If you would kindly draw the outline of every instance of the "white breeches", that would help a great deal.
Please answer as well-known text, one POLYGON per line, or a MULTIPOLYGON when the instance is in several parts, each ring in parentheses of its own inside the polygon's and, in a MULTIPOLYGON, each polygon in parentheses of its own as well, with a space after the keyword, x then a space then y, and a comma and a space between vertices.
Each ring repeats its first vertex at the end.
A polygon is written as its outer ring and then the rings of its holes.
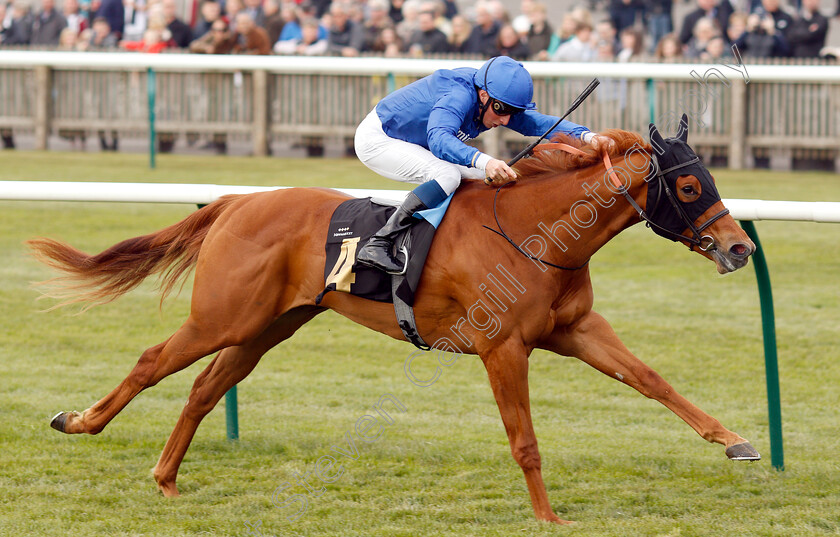
POLYGON ((485 177, 484 171, 455 164, 439 159, 424 147, 405 141, 389 137, 383 130, 381 122, 374 108, 366 117, 357 128, 354 143, 357 156, 371 170, 387 178, 400 181, 420 184, 435 179, 448 196, 456 190, 462 178, 481 179, 485 177))

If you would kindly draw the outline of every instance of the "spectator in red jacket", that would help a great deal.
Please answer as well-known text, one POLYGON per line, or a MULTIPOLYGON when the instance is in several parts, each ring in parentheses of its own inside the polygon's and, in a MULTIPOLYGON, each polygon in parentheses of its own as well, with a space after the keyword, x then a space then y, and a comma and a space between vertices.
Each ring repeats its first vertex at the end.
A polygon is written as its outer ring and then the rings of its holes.
POLYGON ((162 31, 155 29, 147 29, 144 33, 142 41, 121 41, 119 44, 120 47, 128 51, 134 51, 148 53, 161 53, 167 46, 167 42, 163 40, 162 31))

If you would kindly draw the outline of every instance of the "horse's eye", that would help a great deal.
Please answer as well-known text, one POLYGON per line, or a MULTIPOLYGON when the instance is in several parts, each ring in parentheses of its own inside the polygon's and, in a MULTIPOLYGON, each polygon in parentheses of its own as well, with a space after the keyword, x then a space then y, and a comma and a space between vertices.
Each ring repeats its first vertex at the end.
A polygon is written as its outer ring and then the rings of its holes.
POLYGON ((692 185, 684 185, 681 190, 684 194, 688 196, 695 194, 695 191, 692 185))

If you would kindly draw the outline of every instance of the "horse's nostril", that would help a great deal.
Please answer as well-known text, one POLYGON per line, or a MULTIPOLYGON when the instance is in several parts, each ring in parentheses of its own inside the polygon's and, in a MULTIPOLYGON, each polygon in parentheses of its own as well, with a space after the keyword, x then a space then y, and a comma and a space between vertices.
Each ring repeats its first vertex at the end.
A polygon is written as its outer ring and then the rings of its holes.
POLYGON ((746 245, 742 243, 737 243, 730 248, 730 253, 734 256, 743 258, 748 256, 752 253, 750 248, 746 245))

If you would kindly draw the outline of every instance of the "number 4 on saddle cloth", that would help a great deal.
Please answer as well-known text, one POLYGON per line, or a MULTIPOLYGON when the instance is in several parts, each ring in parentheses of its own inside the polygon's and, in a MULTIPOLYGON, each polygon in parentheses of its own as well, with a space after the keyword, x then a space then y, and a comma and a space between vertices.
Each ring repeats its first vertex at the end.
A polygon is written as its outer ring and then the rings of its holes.
POLYGON ((409 253, 407 269, 404 275, 391 275, 369 267, 355 264, 357 251, 384 225, 396 208, 392 201, 369 198, 351 199, 338 206, 331 217, 325 246, 326 258, 324 271, 325 287, 315 300, 318 305, 326 293, 332 291, 348 292, 359 297, 382 302, 394 303, 399 324, 408 339, 420 348, 424 348, 425 344, 417 333, 411 308, 424 264, 436 230, 443 218, 451 200, 451 194, 439 206, 413 214, 422 221, 410 227, 393 242, 398 253, 404 246, 409 253))

